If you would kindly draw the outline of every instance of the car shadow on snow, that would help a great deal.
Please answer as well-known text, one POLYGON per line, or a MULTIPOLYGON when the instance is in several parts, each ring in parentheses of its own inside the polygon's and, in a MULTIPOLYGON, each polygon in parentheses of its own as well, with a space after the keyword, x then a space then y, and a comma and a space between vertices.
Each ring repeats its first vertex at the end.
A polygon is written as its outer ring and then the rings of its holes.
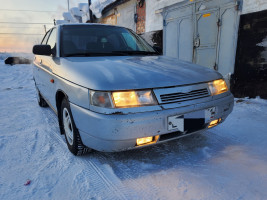
POLYGON ((137 178, 144 175, 164 171, 171 169, 183 168, 184 167, 193 169, 207 165, 208 160, 221 152, 225 147, 229 145, 225 138, 218 138, 213 134, 211 130, 209 130, 202 133, 198 133, 191 136, 182 138, 156 145, 122 152, 107 153, 99 152, 93 152, 83 157, 84 159, 88 159, 98 163, 100 166, 107 165, 111 167, 115 175, 121 179, 121 180, 137 178))

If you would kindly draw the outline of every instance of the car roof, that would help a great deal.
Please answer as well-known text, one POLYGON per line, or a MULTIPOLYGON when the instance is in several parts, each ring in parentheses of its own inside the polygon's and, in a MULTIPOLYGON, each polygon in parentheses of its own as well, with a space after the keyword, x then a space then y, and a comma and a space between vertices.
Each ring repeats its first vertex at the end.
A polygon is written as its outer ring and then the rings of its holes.
POLYGON ((56 27, 71 26, 93 26, 91 25, 98 26, 105 26, 116 27, 120 27, 124 28, 126 27, 111 25, 107 24, 93 23, 64 23, 66 24, 61 24, 54 26, 56 27))

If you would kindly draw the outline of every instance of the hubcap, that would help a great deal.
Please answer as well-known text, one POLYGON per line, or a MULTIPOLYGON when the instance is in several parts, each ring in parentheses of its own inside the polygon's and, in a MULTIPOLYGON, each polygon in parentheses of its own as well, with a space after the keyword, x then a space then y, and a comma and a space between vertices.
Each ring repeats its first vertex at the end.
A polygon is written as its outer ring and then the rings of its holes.
POLYGON ((63 112, 63 122, 65 134, 69 144, 72 145, 73 145, 73 138, 74 134, 73 131, 73 127, 70 115, 66 107, 65 109, 64 107, 63 112))

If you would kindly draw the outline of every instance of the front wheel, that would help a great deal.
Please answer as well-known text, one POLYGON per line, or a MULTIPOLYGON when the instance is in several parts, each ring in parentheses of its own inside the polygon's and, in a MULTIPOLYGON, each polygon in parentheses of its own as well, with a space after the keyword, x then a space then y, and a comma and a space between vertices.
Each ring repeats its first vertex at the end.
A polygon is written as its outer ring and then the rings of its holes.
POLYGON ((62 126, 62 130, 66 140, 68 148, 74 155, 82 155, 86 153, 91 151, 92 150, 84 145, 83 145, 79 132, 75 125, 71 112, 68 100, 65 98, 64 98, 61 105, 61 118, 60 118, 62 126))

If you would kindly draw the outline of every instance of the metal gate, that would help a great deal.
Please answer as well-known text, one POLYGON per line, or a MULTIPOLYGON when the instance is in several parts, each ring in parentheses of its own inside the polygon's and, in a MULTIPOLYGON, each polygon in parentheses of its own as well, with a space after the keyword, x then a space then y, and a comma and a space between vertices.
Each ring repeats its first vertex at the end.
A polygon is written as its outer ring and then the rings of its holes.
POLYGON ((218 27, 216 23, 218 23, 219 16, 219 12, 218 8, 213 10, 209 10, 204 12, 197 12, 196 15, 196 35, 194 43, 194 57, 193 59, 194 63, 211 68, 216 69, 217 69, 216 64, 217 41, 218 37, 218 27))
POLYGON ((163 37, 164 51, 164 55, 188 61, 217 70, 225 76, 230 73, 234 73, 234 64, 238 29, 239 19, 238 11, 239 5, 239 0, 187 0, 180 3, 164 8, 163 14, 164 24, 164 33, 163 37))

